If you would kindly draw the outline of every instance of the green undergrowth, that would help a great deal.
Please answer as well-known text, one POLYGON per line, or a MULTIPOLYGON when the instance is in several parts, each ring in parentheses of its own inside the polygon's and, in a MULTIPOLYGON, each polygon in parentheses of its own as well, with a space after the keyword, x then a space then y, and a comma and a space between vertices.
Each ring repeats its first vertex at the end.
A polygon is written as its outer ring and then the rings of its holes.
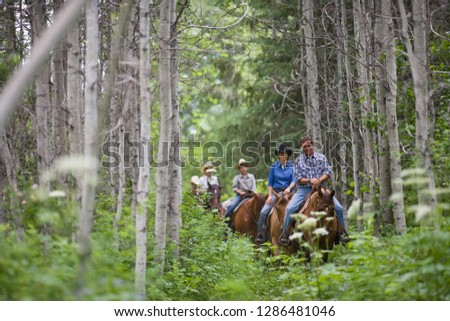
MULTIPOLYGON (((153 264, 153 220, 154 197, 149 200, 147 296, 148 300, 342 300, 450 300, 450 222, 447 216, 440 217, 439 223, 410 228, 407 235, 391 235, 380 238, 374 238, 370 229, 363 233, 352 232, 352 241, 345 247, 337 245, 331 253, 328 264, 322 264, 316 254, 308 265, 301 255, 272 257, 267 246, 256 248, 246 236, 230 235, 227 227, 217 213, 206 211, 197 205, 193 199, 185 194, 181 211, 183 224, 180 233, 179 258, 174 257, 170 247, 166 258, 166 270, 162 278, 158 273, 158 267, 153 264)), ((0 227, 0 300, 135 300, 134 287, 135 241, 134 221, 130 216, 130 209, 125 207, 119 225, 118 234, 114 233, 110 198, 105 196, 98 197, 94 217, 91 260, 87 271, 84 276, 84 287, 79 290, 78 249, 76 238, 76 226, 77 204, 64 199, 35 200, 31 195, 25 195, 26 200, 14 213, 22 216, 23 234, 17 233, 12 217, 0 227)))

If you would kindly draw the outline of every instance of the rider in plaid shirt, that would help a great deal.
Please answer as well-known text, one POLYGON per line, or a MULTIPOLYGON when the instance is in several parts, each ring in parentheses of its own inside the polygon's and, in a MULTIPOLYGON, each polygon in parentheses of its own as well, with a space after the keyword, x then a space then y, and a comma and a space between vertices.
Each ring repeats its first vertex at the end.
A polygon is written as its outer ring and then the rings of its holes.
MULTIPOLYGON (((297 192, 293 196, 286 207, 285 220, 282 233, 280 237, 279 242, 284 245, 288 245, 289 241, 288 228, 291 221, 290 216, 299 210, 299 207, 304 200, 306 196, 313 188, 317 190, 321 184, 322 184, 330 178, 332 173, 331 167, 323 154, 314 151, 313 142, 310 137, 305 137, 301 139, 300 143, 303 153, 295 160, 294 164, 295 178, 298 188, 297 192)), ((335 210, 341 227, 345 228, 343 208, 339 201, 334 197, 335 210)), ((347 242, 346 241, 341 234, 341 242, 347 242)))

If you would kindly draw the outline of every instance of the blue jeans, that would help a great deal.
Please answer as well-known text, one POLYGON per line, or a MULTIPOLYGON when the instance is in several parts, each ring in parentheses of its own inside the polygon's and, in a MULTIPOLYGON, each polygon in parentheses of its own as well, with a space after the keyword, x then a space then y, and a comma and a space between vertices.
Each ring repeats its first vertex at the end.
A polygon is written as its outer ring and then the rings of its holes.
POLYGON ((258 232, 260 232, 265 222, 267 217, 272 209, 276 201, 275 193, 274 195, 272 192, 272 200, 271 204, 265 204, 260 213, 260 217, 258 225, 258 232))
POLYGON ((231 219, 231 216, 234 210, 240 202, 242 199, 240 195, 236 195, 231 201, 231 202, 227 208, 224 218, 224 219, 229 218, 231 219))
MULTIPOLYGON (((311 191, 312 187, 300 187, 289 202, 286 208, 285 220, 283 230, 283 232, 287 230, 291 220, 290 216, 294 213, 298 212, 300 204, 304 201, 307 193, 311 191)), ((333 199, 336 213, 340 224, 343 229, 345 227, 344 222, 344 217, 343 208, 335 196, 333 199)))

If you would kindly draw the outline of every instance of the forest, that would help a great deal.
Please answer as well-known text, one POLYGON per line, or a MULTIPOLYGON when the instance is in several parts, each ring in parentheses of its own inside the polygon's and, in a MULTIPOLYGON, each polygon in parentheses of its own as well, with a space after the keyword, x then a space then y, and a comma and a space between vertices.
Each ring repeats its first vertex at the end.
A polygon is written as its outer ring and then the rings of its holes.
POLYGON ((301 301, 322 300, 361 301, 450 301, 450 3, 446 0, 131 0, 0 0, 0 301, 38 300, 262 301, 301 301), (323 263, 321 249, 273 255, 270 241, 258 246, 247 234, 232 233, 218 211, 209 209, 191 191, 191 177, 202 175, 201 168, 208 160, 214 164, 220 186, 221 202, 234 197, 232 182, 240 158, 250 162, 249 172, 256 176, 257 192, 267 196, 269 167, 277 160, 275 150, 283 142, 293 150, 292 161, 302 153, 300 139, 305 136, 313 138, 315 150, 325 155, 333 170, 328 185, 342 205, 350 242, 336 245, 323 263))

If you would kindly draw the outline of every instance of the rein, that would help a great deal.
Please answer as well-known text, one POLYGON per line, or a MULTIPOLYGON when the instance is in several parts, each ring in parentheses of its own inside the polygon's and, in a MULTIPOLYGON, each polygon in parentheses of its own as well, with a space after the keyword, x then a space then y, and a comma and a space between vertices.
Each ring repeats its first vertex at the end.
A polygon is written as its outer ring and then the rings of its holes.
POLYGON ((254 223, 258 223, 259 221, 259 219, 258 221, 254 215, 255 215, 255 214, 251 212, 256 212, 254 211, 250 211, 250 210, 247 203, 252 200, 255 201, 257 200, 256 195, 254 196, 248 200, 245 201, 243 205, 244 205, 248 213, 252 219, 254 223))

